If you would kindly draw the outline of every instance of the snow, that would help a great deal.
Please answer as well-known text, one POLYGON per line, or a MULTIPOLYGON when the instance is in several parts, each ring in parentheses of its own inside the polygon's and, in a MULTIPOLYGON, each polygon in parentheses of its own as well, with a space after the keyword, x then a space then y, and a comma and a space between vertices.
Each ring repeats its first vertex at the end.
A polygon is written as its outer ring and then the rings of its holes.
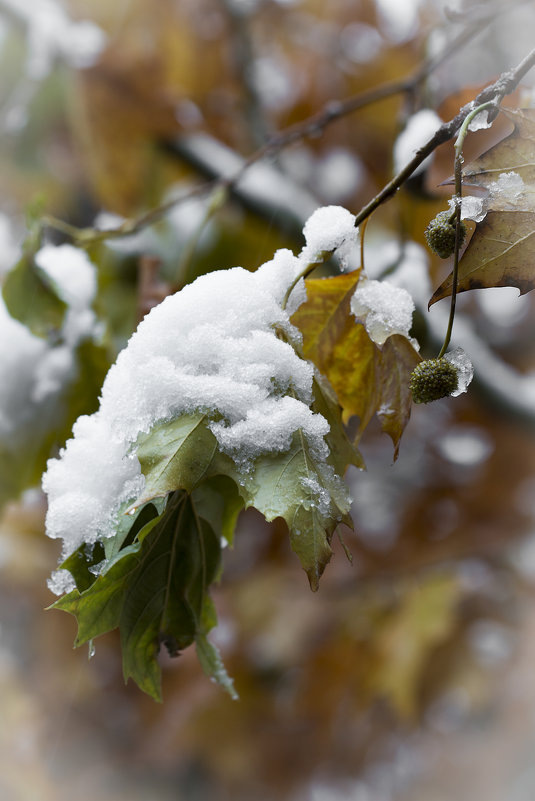
POLYGON ((524 192, 526 187, 522 178, 519 174, 514 171, 501 173, 496 181, 491 183, 488 188, 489 192, 489 197, 488 204, 492 209, 492 201, 500 198, 503 203, 511 204, 514 211, 514 203, 521 197, 524 192))
MULTIPOLYGON (((404 129, 398 137, 394 145, 394 170, 397 174, 410 162, 420 148, 425 145, 443 123, 440 117, 432 109, 423 109, 410 117, 404 129)), ((416 175, 426 168, 430 157, 427 157, 412 174, 416 175)))
POLYGON ((74 309, 79 310, 92 304, 96 294, 96 272, 86 253, 71 245, 66 244, 55 246, 49 244, 43 246, 36 255, 35 262, 49 277, 53 282, 60 297, 74 309))
MULTIPOLYGON (((489 211, 494 209, 502 211, 520 211, 518 202, 524 195, 526 186, 521 176, 515 171, 501 172, 498 179, 489 183, 486 188, 488 194, 484 197, 467 196, 462 198, 461 215, 462 219, 470 219, 476 222, 481 222, 489 211)), ((453 201, 450 201, 450 208, 453 208, 453 201)))
POLYGON ((362 161, 350 151, 341 147, 329 149, 311 171, 314 175, 313 180, 322 198, 331 203, 339 202, 351 197, 355 192, 363 186, 366 175, 366 170, 362 161))
POLYGON ((472 380, 474 372, 472 363, 470 359, 461 347, 458 347, 453 350, 445 354, 444 358, 452 364, 457 369, 458 381, 458 388, 450 394, 455 397, 467 391, 467 389, 472 380))
POLYGON ((58 246, 44 245, 35 256, 35 262, 39 268, 43 270, 51 281, 58 295, 68 306, 62 328, 62 339, 72 350, 82 340, 90 338, 98 333, 95 314, 90 307, 96 295, 97 287, 96 269, 85 252, 71 245, 65 244, 58 246))
MULTIPOLYGON (((205 275, 165 300, 145 317, 109 372, 102 389, 100 408, 93 416, 79 418, 59 459, 50 460, 42 484, 49 497, 47 534, 64 540, 64 557, 83 544, 113 535, 122 504, 134 502, 143 489, 144 480, 136 454, 136 442, 141 432, 148 432, 155 424, 188 413, 203 412, 221 450, 234 457, 245 483, 255 459, 262 453, 288 450, 294 433, 301 431, 315 457, 325 460, 329 452, 324 439, 329 429, 326 419, 310 410, 314 365, 300 358, 291 343, 300 343, 300 333, 290 324, 290 316, 306 296, 303 282, 297 280, 309 262, 284 249, 253 273, 238 267, 205 275), (296 282, 286 305, 282 308, 288 289, 296 282)), ((316 220, 307 228, 314 242, 331 247, 342 244, 349 231, 354 238, 353 216, 347 213, 329 211, 325 219, 338 221, 321 236, 316 220)), ((317 506, 324 509, 325 501, 318 495, 317 506)))
POLYGON ((418 27, 420 6, 422 5, 422 0, 403 0, 403 3, 398 0, 376 0, 376 4, 379 17, 379 25, 380 29, 388 38, 397 43, 403 42, 411 38, 415 33, 418 27))
POLYGON ((475 132, 479 130, 491 128, 491 123, 489 123, 488 118, 489 109, 484 109, 473 118, 468 127, 468 131, 475 132))
POLYGON ((0 278, 13 267, 20 257, 20 248, 16 242, 11 221, 9 217, 5 214, 0 212, 0 278))
POLYGON ((40 420, 52 412, 60 394, 75 374, 74 348, 84 339, 97 335, 98 329, 93 311, 89 308, 96 288, 95 269, 84 253, 68 246, 45 246, 36 256, 36 260, 53 281, 59 294, 68 304, 62 329, 59 333, 59 343, 53 344, 32 334, 24 325, 10 316, 0 297, 0 336, 3 342, 9 342, 9 347, 0 349, 0 441, 3 448, 12 449, 20 446, 21 442, 31 437, 40 420))
MULTIPOLYGON (((323 416, 311 411, 314 366, 296 353, 302 337, 289 318, 307 296, 302 276, 312 263, 359 242, 353 215, 342 207, 330 206, 316 210, 304 226, 306 244, 299 256, 284 248, 254 273, 239 267, 206 274, 165 300, 145 317, 108 373, 102 388, 99 411, 79 418, 59 458, 50 460, 42 484, 48 495, 47 534, 63 540, 63 558, 85 543, 91 544, 113 535, 121 513, 141 496, 145 481, 137 456, 138 435, 149 432, 157 424, 186 414, 203 413, 221 451, 232 456, 244 486, 253 481, 255 460, 263 454, 287 452, 298 430, 318 465, 303 487, 303 502, 327 516, 332 505, 324 484, 335 475, 326 461, 329 453, 325 438, 330 426, 323 416)), ((369 281, 360 294, 369 301, 366 308, 367 324, 377 337, 409 331, 414 306, 405 290, 369 281)), ((72 297, 77 291, 89 298, 89 283, 84 285, 83 270, 70 287, 72 297)), ((54 587, 61 588, 61 576, 53 580, 54 587)))
POLYGON ((311 215, 305 224, 303 231, 306 243, 300 257, 310 263, 321 262, 328 255, 336 252, 343 270, 354 269, 357 265, 355 261, 359 243, 359 232, 355 225, 355 216, 342 207, 332 205, 319 208, 311 215))
POLYGON ((417 307, 426 310, 429 299, 432 293, 432 287, 429 275, 429 258, 428 251, 420 245, 411 241, 400 242, 391 238, 385 239, 385 234, 381 233, 377 244, 372 240, 367 239, 365 264, 367 277, 377 280, 388 274, 388 283, 407 291, 417 307))
MULTIPOLYGON (((481 197, 471 196, 463 196, 461 203, 461 220, 469 219, 480 223, 485 217, 487 213, 485 199, 481 197)), ((450 208, 453 208, 453 201, 450 201, 450 208)))
POLYGON ((363 278, 359 283, 351 300, 351 310, 358 321, 364 323, 367 333, 376 344, 383 345, 387 338, 395 333, 408 337, 412 322, 412 316, 415 308, 413 300, 407 291, 391 284, 387 280, 382 282, 363 278))

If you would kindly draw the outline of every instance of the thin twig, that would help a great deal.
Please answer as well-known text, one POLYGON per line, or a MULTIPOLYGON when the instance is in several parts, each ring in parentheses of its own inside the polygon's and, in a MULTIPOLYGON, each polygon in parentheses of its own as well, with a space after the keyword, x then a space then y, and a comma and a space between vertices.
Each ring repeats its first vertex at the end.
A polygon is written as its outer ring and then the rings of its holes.
POLYGON ((464 106, 454 118, 440 126, 434 134, 417 152, 411 160, 356 216, 355 226, 359 225, 368 217, 383 203, 395 194, 400 187, 430 154, 440 145, 452 139, 458 132, 467 116, 472 112, 474 108, 490 101, 496 105, 497 110, 504 97, 514 91, 524 76, 535 64, 535 47, 520 63, 517 67, 504 73, 493 83, 483 89, 474 100, 464 106))

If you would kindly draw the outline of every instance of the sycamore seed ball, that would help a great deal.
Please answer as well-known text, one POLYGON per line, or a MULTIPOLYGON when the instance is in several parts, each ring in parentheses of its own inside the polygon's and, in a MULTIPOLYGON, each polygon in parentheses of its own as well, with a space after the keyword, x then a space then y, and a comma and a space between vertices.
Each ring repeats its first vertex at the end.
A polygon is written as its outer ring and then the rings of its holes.
POLYGON ((409 384, 412 394, 414 403, 428 403, 450 395, 458 388, 458 375, 456 367, 443 357, 423 361, 414 369, 411 375, 409 384))
MULTIPOLYGON (((453 254, 455 249, 455 222, 452 218, 452 212, 448 209, 437 214, 435 218, 430 222, 425 232, 425 236, 428 244, 431 250, 443 259, 447 258, 453 254)), ((465 223, 461 221, 460 226, 460 245, 462 245, 466 236, 466 227, 465 223)))

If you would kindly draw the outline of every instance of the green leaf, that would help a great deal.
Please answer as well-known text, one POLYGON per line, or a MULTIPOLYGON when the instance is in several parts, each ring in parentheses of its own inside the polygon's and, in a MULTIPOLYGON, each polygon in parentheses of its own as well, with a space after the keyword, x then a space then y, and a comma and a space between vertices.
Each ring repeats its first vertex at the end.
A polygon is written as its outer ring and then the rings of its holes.
POLYGON ((289 529, 291 546, 308 575, 312 591, 318 590, 320 576, 332 555, 330 543, 335 526, 346 516, 350 505, 347 490, 342 480, 331 467, 313 454, 302 432, 298 431, 294 436, 290 448, 282 453, 271 453, 260 456, 256 461, 253 474, 241 491, 246 501, 246 506, 253 506, 263 514, 269 522, 280 516, 286 521, 289 529))
POLYGON ((77 618, 78 632, 75 645, 80 645, 114 628, 119 628, 123 655, 123 672, 126 681, 131 676, 143 690, 157 700, 161 700, 161 672, 157 660, 159 645, 163 642, 171 655, 176 655, 206 632, 203 615, 209 586, 218 574, 220 556, 220 542, 210 524, 199 515, 190 496, 182 492, 173 494, 163 515, 151 521, 140 531, 136 542, 120 551, 104 573, 84 592, 74 591, 59 599, 52 607, 69 612, 77 618))
POLYGON ((14 268, 7 274, 2 288, 2 292, 5 304, 11 316, 25 325, 37 336, 44 337, 61 328, 66 310, 66 303, 58 296, 55 286, 44 270, 38 267, 35 262, 36 247, 32 247, 27 250, 14 268))
MULTIPOLYGON (((143 495, 136 503, 142 503, 154 497, 164 495, 177 489, 183 489, 190 492, 207 477, 218 471, 213 462, 216 458, 220 461, 225 458, 218 452, 217 440, 207 426, 208 421, 205 414, 200 412, 182 415, 173 420, 156 426, 149 433, 139 437, 137 454, 146 483, 143 495)), ((228 469, 232 462, 228 459, 228 469)))
POLYGON ((63 561, 60 567, 69 571, 75 581, 77 590, 80 592, 87 590, 96 580, 97 576, 92 570, 105 559, 105 553, 103 545, 98 541, 94 546, 84 544, 71 554, 67 559, 63 561))
POLYGON ((216 475, 204 481, 193 491, 192 496, 195 504, 202 512, 203 516, 211 525, 220 538, 230 546, 233 546, 235 528, 238 516, 245 504, 234 479, 224 475, 216 475))

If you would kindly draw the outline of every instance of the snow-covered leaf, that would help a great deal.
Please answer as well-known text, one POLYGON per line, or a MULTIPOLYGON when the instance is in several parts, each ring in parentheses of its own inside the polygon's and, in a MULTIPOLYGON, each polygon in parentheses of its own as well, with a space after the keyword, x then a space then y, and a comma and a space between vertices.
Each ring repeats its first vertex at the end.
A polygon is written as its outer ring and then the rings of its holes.
POLYGON ((151 498, 181 489, 194 491, 195 499, 209 501, 207 508, 213 508, 213 526, 231 543, 236 517, 243 505, 256 508, 270 521, 282 516, 288 524, 291 544, 308 575, 313 589, 317 588, 319 578, 331 556, 330 537, 338 522, 344 519, 349 507, 347 492, 340 478, 350 463, 363 467, 361 455, 348 440, 343 430, 338 406, 330 400, 315 381, 313 410, 323 415, 331 427, 326 437, 330 454, 316 453, 302 432, 297 430, 288 449, 268 451, 256 458, 245 474, 241 473, 232 459, 220 451, 215 437, 208 428, 206 418, 202 413, 185 415, 155 427, 150 433, 142 437, 137 455, 147 482, 142 496, 135 501, 134 508, 151 498), (215 508, 213 494, 218 495, 215 508))
POLYGON ((254 477, 242 491, 247 505, 256 507, 269 522, 278 517, 283 517, 289 528, 291 546, 308 575, 311 588, 317 591, 320 577, 332 554, 330 541, 337 524, 346 517, 349 510, 349 499, 345 486, 339 477, 312 453, 306 439, 301 432, 297 432, 289 449, 283 453, 270 453, 259 457, 255 464, 254 477))

